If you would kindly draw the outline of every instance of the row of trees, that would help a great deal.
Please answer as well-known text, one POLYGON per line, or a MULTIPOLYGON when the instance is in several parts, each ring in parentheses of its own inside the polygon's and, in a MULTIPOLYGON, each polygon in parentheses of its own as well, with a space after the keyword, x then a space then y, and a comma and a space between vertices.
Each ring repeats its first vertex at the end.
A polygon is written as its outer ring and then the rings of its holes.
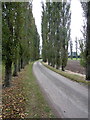
POLYGON ((12 63, 14 67, 14 70, 13 75, 16 76, 17 76, 18 71, 20 71, 20 69, 24 68, 26 64, 28 64, 30 60, 33 61, 33 60, 37 60, 39 57, 39 44, 40 40, 35 23, 35 21, 33 17, 32 10, 32 4, 28 2, 3 2, 2 5, 2 56, 3 62, 5 65, 5 76, 4 85, 5 87, 10 86, 11 79, 12 75, 12 63))
MULTIPOLYGON (((84 21, 83 30, 81 31, 83 35, 83 39, 81 39, 77 41, 77 38, 76 41, 76 50, 77 48, 77 44, 79 41, 79 49, 81 53, 80 54, 81 60, 80 58, 81 65, 85 67, 86 69, 86 80, 90 80, 90 2, 81 2, 84 14, 84 19, 85 17, 84 21)), ((71 42, 71 52, 72 50, 72 40, 71 42)))
POLYGON ((42 15, 42 41, 43 39, 42 46, 42 53, 43 61, 45 62, 47 61, 49 65, 53 66, 54 68, 55 64, 57 69, 61 67, 64 72, 65 67, 67 63, 68 55, 68 42, 70 39, 70 28, 71 16, 70 7, 70 3, 62 2, 47 2, 45 6, 44 5, 42 2, 42 6, 43 10, 42 15))
POLYGON ((80 50, 78 47, 78 43, 79 41, 76 36, 75 41, 75 52, 73 50, 73 43, 74 43, 71 38, 69 42, 70 48, 70 52, 69 56, 72 60, 73 59, 73 55, 76 59, 77 60, 80 55, 78 53, 78 48, 80 50), (74 56, 73 53, 75 53, 75 54, 74 56))
POLYGON ((83 32, 82 30, 83 38, 85 38, 79 41, 80 45, 81 53, 81 60, 82 64, 86 67, 86 80, 90 80, 90 2, 81 2, 84 12, 84 16, 85 18, 83 28, 83 32))
POLYGON ((75 40, 75 45, 74 45, 73 45, 74 43, 71 38, 69 43, 70 45, 70 55, 69 56, 72 60, 73 58, 74 55, 74 59, 75 57, 77 61, 79 57, 80 59, 80 63, 84 68, 85 66, 85 55, 86 43, 86 39, 84 38, 77 38, 76 36, 75 40), (73 53, 73 50, 74 46, 75 46, 75 49, 73 53), (75 53, 75 55, 72 54, 75 53))
MULTIPOLYGON (((57 69, 61 67, 62 69, 63 71, 67 63, 68 51, 68 45, 69 39, 70 41, 70 50, 71 52, 73 48, 72 42, 70 39, 70 23, 71 19, 70 7, 70 3, 60 2, 47 2, 45 6, 42 4, 43 11, 42 14, 42 41, 43 39, 42 54, 43 60, 44 62, 48 62, 48 64, 54 67, 56 64, 56 67, 57 69)), ((79 48, 81 52, 81 62, 86 68, 86 80, 90 80, 90 2, 84 3, 83 1, 82 6, 84 10, 85 20, 85 25, 84 23, 82 34, 83 32, 83 38, 85 38, 78 41, 76 38, 76 54, 78 49, 77 44, 79 41, 79 48)))

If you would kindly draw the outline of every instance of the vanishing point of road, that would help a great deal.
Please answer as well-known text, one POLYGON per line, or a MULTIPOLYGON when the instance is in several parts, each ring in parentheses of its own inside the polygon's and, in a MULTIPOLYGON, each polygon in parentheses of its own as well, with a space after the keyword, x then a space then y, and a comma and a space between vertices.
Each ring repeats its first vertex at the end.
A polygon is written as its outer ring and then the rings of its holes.
POLYGON ((88 118, 88 88, 87 88, 84 86, 83 86, 76 82, 74 82, 52 71, 44 66, 38 61, 39 62, 35 62, 33 66, 33 71, 42 90, 44 94, 46 99, 53 109, 53 110, 58 118, 60 117, 61 118, 88 118))

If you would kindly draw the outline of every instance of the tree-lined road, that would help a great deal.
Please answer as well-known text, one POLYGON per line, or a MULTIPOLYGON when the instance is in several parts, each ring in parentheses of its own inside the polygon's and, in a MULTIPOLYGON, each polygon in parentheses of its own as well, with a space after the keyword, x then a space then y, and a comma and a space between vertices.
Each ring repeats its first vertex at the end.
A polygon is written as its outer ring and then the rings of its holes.
POLYGON ((58 116, 58 117, 65 118, 88 118, 88 89, 81 85, 66 78, 50 70, 44 66, 39 62, 35 62, 33 66, 33 70, 39 84, 42 89, 43 90, 46 97, 47 100, 48 98, 48 101, 53 108, 56 112, 58 116))

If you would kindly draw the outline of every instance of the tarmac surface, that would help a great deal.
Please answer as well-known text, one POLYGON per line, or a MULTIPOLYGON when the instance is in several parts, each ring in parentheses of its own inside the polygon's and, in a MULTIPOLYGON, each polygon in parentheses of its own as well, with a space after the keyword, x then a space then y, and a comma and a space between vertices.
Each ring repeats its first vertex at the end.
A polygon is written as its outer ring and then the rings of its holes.
POLYGON ((38 61, 39 62, 35 62, 33 66, 33 71, 36 77, 38 83, 47 101, 53 110, 55 114, 58 118, 88 118, 88 88, 85 87, 76 82, 74 82, 52 71, 44 66, 38 61))

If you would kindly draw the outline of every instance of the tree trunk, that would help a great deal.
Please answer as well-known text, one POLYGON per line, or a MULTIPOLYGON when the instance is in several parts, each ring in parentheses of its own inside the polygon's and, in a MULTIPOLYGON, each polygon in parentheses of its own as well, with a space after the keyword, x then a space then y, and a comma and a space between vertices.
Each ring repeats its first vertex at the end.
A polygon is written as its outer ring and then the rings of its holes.
POLYGON ((71 56, 71 60, 73 60, 73 56, 71 54, 70 58, 71 56))
POLYGON ((88 62, 86 68, 86 80, 90 80, 90 62, 88 62))
POLYGON ((65 71, 63 64, 62 66, 62 71, 65 71))
POLYGON ((24 68, 23 63, 23 59, 21 57, 21 69, 23 69, 24 68))
POLYGON ((18 72, 17 62, 14 62, 14 69, 13 76, 17 76, 18 75, 17 71, 18 72))
POLYGON ((45 59, 42 61, 47 62, 47 60, 45 59))
POLYGON ((7 63, 6 61, 5 68, 5 76, 4 85, 5 87, 9 87, 10 85, 12 73, 12 63, 13 62, 9 61, 7 63))
POLYGON ((86 47, 86 80, 90 80, 90 2, 86 3, 88 4, 88 8, 87 17, 87 34, 86 47))
POLYGON ((56 69, 59 69, 58 65, 56 65, 56 69))
POLYGON ((20 65, 20 60, 19 58, 18 65, 18 72, 20 72, 21 64, 20 65))
POLYGON ((53 61, 52 67, 53 65, 53 69, 55 67, 55 63, 53 61))

